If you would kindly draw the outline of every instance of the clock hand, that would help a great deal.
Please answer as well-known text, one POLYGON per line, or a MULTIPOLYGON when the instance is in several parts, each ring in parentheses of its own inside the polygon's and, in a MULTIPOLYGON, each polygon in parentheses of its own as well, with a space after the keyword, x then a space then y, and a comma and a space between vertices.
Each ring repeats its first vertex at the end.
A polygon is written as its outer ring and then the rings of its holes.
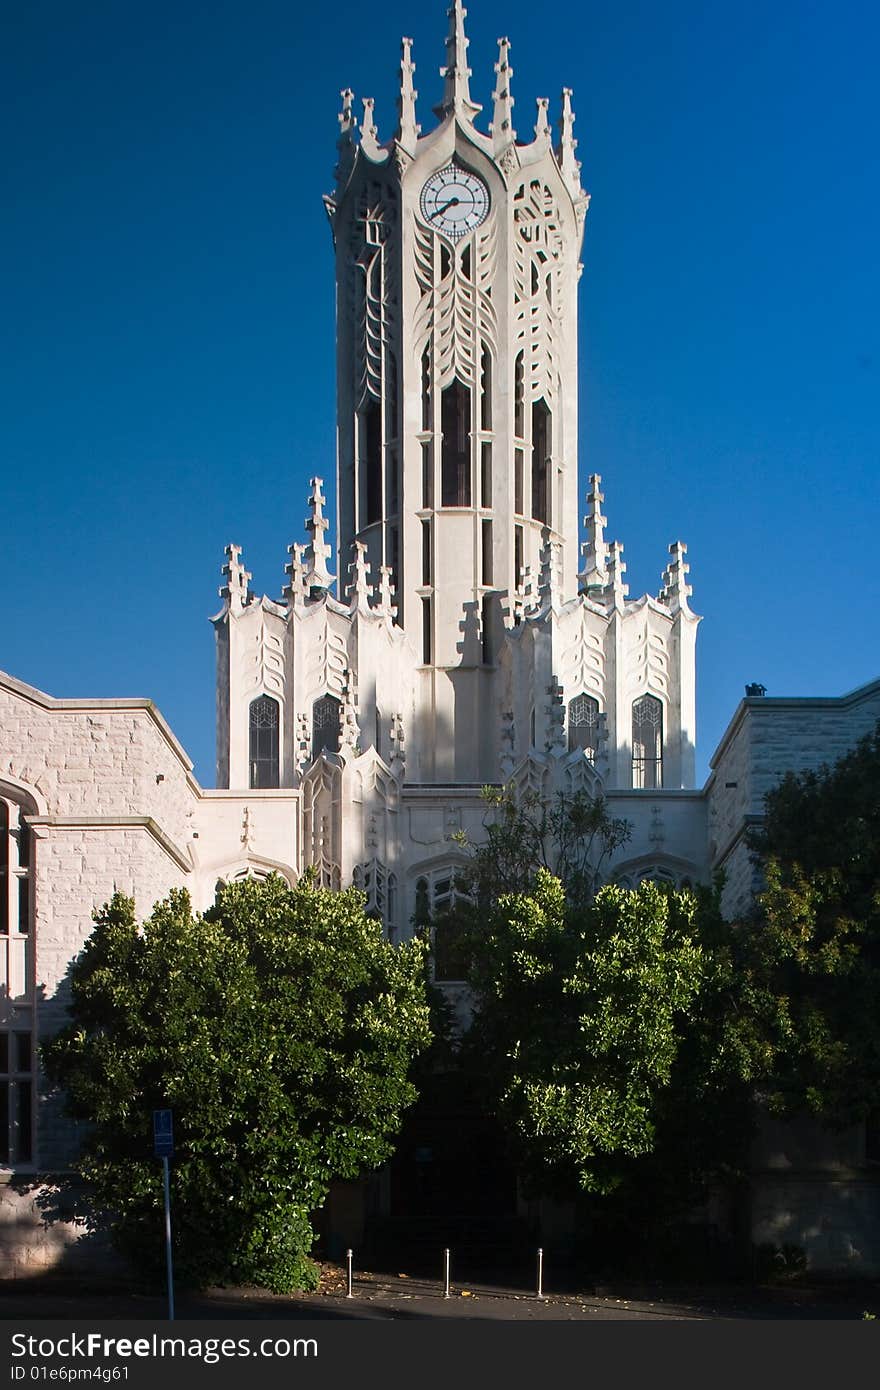
POLYGON ((459 205, 460 199, 457 197, 452 197, 448 202, 437 208, 431 216, 430 220, 432 220, 438 216, 446 212, 448 208, 459 205))

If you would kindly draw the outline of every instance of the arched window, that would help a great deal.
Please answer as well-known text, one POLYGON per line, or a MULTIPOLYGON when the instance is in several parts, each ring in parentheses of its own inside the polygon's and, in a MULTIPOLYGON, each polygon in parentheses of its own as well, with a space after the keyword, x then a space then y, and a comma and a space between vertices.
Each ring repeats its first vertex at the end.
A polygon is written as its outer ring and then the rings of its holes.
POLYGON ((341 726, 341 703, 335 696, 325 695, 314 701, 312 716, 312 758, 317 758, 323 750, 333 753, 337 753, 341 726))
POLYGON ((471 391, 456 378, 441 394, 441 423, 442 437, 441 460, 441 507, 471 506, 471 391))
POLYGON ((25 820, 27 808, 0 793, 0 993, 6 1004, 0 1035, 0 1166, 9 1167, 31 1163, 33 1159, 33 1138, 34 1002, 31 975, 32 949, 31 894, 31 832, 25 820))
POLYGON ((632 763, 633 773, 632 784, 634 788, 654 789, 662 786, 663 714, 661 701, 652 695, 644 695, 634 702, 632 708, 632 763))
POLYGON ((433 978, 439 982, 461 981, 467 978, 467 959, 464 951, 462 919, 456 909, 470 899, 458 882, 454 868, 444 867, 416 880, 414 922, 416 927, 430 925, 432 946, 433 978))
POLYGON ((353 884, 366 894, 365 913, 369 916, 381 922, 390 936, 395 923, 397 903, 397 879, 393 873, 389 874, 384 864, 379 859, 373 859, 355 866, 353 873, 353 884))
POLYGON ((568 747, 571 752, 578 748, 584 750, 590 760, 594 762, 598 749, 599 727, 599 705, 596 699, 585 694, 580 694, 570 701, 568 708, 568 747))
POLYGON ((279 784, 279 708, 277 700, 263 694, 251 703, 249 713, 249 751, 250 787, 255 789, 266 788, 277 788, 279 784))

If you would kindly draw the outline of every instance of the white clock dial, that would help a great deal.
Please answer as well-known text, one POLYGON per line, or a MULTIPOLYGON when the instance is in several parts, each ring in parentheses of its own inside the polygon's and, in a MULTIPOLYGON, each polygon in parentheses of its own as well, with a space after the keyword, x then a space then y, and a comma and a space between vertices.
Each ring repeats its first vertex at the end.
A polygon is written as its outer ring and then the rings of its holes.
POLYGON ((422 188, 420 203, 422 215, 427 224, 436 228, 453 241, 481 225, 488 215, 490 203, 488 187, 479 176, 454 165, 450 165, 430 176, 422 188))

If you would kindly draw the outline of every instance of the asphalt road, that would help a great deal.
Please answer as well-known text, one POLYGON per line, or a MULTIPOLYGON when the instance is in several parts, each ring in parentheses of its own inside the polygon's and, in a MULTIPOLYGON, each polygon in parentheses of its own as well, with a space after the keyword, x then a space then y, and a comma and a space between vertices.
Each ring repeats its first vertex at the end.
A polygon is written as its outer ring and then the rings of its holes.
MULTIPOLYGON (((440 1281, 356 1271, 351 1298, 346 1297, 343 1276, 319 1293, 281 1296, 257 1289, 221 1288, 194 1294, 177 1292, 176 1311, 177 1320, 287 1320, 340 1319, 403 1320, 465 1318, 526 1321, 669 1320, 807 1319, 862 1320, 866 1311, 880 1316, 880 1285, 787 1286, 783 1287, 728 1285, 704 1289, 675 1286, 638 1287, 624 1286, 555 1293, 550 1289, 541 1301, 531 1291, 494 1284, 452 1284, 450 1297, 445 1299, 440 1281)), ((91 1290, 65 1282, 15 1280, 0 1285, 0 1319, 24 1322, 42 1319, 103 1320, 124 1319, 164 1320, 168 1310, 164 1296, 108 1288, 91 1290)))

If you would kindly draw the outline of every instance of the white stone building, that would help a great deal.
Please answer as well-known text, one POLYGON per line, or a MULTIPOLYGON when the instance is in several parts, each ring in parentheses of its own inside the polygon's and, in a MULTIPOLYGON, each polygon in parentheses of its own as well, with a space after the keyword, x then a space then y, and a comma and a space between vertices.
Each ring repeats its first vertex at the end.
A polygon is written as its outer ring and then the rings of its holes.
MULTIPOLYGON (((630 885, 647 876, 684 884, 726 868, 731 911, 747 903, 753 884, 744 831, 761 813, 763 795, 783 771, 831 761, 880 718, 880 682, 837 700, 745 698, 718 748, 706 788, 694 788, 696 628, 683 543, 672 543, 657 595, 629 598, 620 542, 607 540, 599 478, 588 480, 584 546, 578 547, 577 288, 588 197, 581 186, 570 91, 564 90, 556 145, 543 98, 528 141, 514 131, 508 41, 500 40, 492 117, 484 127, 469 92, 463 8, 451 7, 442 103, 426 134, 417 123, 410 40, 403 39, 397 130, 381 142, 368 98, 359 124, 350 90, 343 93, 335 192, 325 199, 335 245, 338 353, 337 468, 339 578, 333 579, 320 479, 313 479, 305 545, 292 544, 282 596, 255 598, 237 546, 229 545, 217 617, 217 788, 200 787, 184 751, 150 700, 58 700, 0 674, 0 936, 2 951, 0 1164, 9 1177, 52 1171, 69 1164, 73 1135, 54 1104, 42 1100, 34 1046, 63 1020, 66 971, 91 927, 91 913, 118 888, 133 895, 142 915, 173 886, 187 886, 199 910, 211 903, 217 880, 276 871, 293 883, 310 864, 327 886, 361 885, 392 939, 407 935, 418 912, 450 901, 461 856, 456 831, 479 839, 484 823, 483 784, 602 792, 633 829, 612 870, 630 885)), ((7 1186, 1 1206, 7 1273, 55 1260, 66 1228, 39 1233, 31 1203, 7 1186)), ((854 1138, 846 1174, 870 1188, 862 1140, 854 1138)), ((880 1247, 864 1259, 880 1268, 880 1247)))

